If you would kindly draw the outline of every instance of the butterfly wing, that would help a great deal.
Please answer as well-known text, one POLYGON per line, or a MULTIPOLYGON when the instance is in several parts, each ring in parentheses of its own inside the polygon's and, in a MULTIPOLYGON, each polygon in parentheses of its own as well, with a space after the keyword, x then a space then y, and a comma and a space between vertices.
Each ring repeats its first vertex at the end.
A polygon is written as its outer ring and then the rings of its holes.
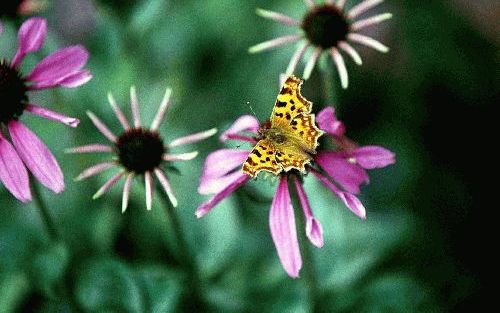
POLYGON ((242 169, 244 173, 254 178, 260 171, 267 171, 277 176, 283 169, 281 165, 277 162, 276 157, 276 151, 274 147, 270 141, 266 139, 261 139, 263 140, 258 141, 256 145, 252 151, 243 165, 242 169))
POLYGON ((305 152, 296 146, 291 145, 287 146, 280 147, 276 154, 276 162, 281 166, 286 173, 292 169, 296 169, 302 172, 305 172, 305 166, 311 162, 311 158, 309 154, 305 152))
POLYGON ((315 123, 315 114, 298 114, 292 121, 290 125, 291 127, 291 131, 299 144, 307 152, 311 154, 315 154, 315 151, 318 145, 318 138, 325 133, 317 127, 315 123))
POLYGON ((271 127, 285 127, 289 126, 291 122, 297 115, 311 112, 312 107, 312 103, 306 99, 301 94, 301 86, 304 81, 292 75, 287 78, 277 98, 271 117, 271 127))

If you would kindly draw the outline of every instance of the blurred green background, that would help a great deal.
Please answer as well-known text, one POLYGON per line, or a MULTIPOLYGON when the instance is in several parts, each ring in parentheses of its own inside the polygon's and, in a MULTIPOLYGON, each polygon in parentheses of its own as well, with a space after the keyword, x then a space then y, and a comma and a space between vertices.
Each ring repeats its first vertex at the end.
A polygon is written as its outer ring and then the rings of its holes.
MULTIPOLYGON (((0 185, 0 312, 443 312, 469 310, 479 303, 488 266, 478 264, 484 255, 479 244, 486 237, 481 223, 486 199, 479 197, 482 172, 486 166, 480 137, 487 133, 489 110, 499 102, 498 61, 498 5, 493 1, 419 1, 415 0, 387 1, 370 13, 392 12, 395 18, 367 32, 392 48, 387 56, 360 47, 364 63, 362 68, 347 60, 351 81, 348 91, 342 91, 335 75, 330 103, 326 101, 320 71, 316 70, 302 92, 319 107, 333 103, 346 124, 349 136, 361 144, 382 145, 397 153, 397 165, 370 173, 371 184, 364 187, 361 198, 368 210, 368 219, 362 222, 346 209, 342 203, 309 176, 304 183, 314 210, 325 230, 325 247, 317 250, 304 241, 300 243, 305 263, 299 280, 289 279, 281 267, 269 233, 268 214, 275 183, 261 179, 240 190, 200 221, 195 219, 194 210, 205 199, 196 192, 205 155, 221 146, 214 137, 194 147, 202 153, 195 161, 178 164, 181 174, 169 174, 180 204, 176 211, 199 271, 197 279, 181 261, 157 194, 152 212, 146 212, 142 185, 136 182, 127 213, 120 214, 121 183, 99 201, 90 198, 112 172, 78 183, 71 181, 81 170, 103 159, 97 155, 65 155, 64 148, 95 142, 106 143, 84 114, 92 109, 117 133, 120 127, 105 99, 110 90, 130 117, 128 91, 132 84, 137 86, 144 121, 151 121, 167 85, 174 89, 172 106, 160 131, 167 141, 182 135, 214 127, 224 130, 237 116, 250 113, 248 101, 261 121, 268 117, 278 89, 278 74, 285 69, 294 49, 292 45, 259 55, 248 55, 248 46, 294 31, 254 15, 257 7, 278 11, 300 19, 306 8, 301 0, 179 0, 121 1, 53 0, 41 15, 49 19, 49 38, 43 50, 25 61, 25 71, 45 55, 68 44, 83 43, 91 53, 89 65, 95 79, 77 90, 46 91, 32 98, 35 102, 82 119, 82 124, 75 130, 25 114, 21 119, 47 143, 58 159, 66 176, 66 192, 57 196, 42 190, 64 242, 54 243, 49 239, 34 204, 21 205, 0 185), (201 299, 190 298, 195 283, 201 299)), ((2 20, 6 29, 0 40, 0 56, 10 58, 16 50, 16 29, 21 20, 2 20)), ((320 67, 331 67, 325 58, 320 67)), ((305 232, 298 223, 300 237, 305 232)), ((300 222, 301 211, 295 210, 300 222)))

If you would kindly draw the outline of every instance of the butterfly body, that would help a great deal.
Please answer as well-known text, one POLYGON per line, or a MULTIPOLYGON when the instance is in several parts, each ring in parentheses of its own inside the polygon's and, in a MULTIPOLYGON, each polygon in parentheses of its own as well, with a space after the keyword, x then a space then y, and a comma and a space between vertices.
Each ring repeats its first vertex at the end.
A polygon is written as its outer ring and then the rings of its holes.
POLYGON ((267 123, 259 130, 257 138, 258 142, 250 154, 243 166, 243 172, 254 178, 261 171, 267 171, 273 174, 277 175, 283 171, 287 172, 294 169, 304 172, 306 165, 310 163, 318 145, 318 138, 324 133, 315 126, 314 114, 310 114, 312 107, 312 103, 305 99, 300 93, 300 87, 303 81, 291 75, 286 81, 278 96, 270 119, 270 123, 267 123))

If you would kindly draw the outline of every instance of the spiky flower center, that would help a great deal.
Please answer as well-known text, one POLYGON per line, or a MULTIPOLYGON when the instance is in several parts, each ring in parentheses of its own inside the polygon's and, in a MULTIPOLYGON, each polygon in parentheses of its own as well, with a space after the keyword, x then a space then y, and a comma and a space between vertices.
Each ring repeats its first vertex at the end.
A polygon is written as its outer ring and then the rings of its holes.
POLYGON ((162 158, 165 152, 165 148, 162 140, 157 132, 153 132, 140 128, 136 128, 124 132, 118 139, 116 145, 120 162, 127 170, 138 174, 142 174, 146 172, 151 171, 158 167, 162 163, 162 158))
POLYGON ((19 8, 19 7, 24 0, 2 0, 2 2, 0 5, 0 16, 4 16, 5 15, 10 16, 14 16, 16 15, 19 8))
POLYGON ((316 7, 307 14, 303 20, 302 27, 305 32, 308 39, 313 45, 326 49, 337 46, 339 42, 345 40, 349 32, 350 25, 343 12, 333 5, 324 5, 316 7))
POLYGON ((0 61, 0 124, 5 124, 13 119, 18 119, 22 114, 25 109, 28 102, 27 90, 28 90, 24 80, 16 69, 11 67, 9 63, 4 60, 0 61))

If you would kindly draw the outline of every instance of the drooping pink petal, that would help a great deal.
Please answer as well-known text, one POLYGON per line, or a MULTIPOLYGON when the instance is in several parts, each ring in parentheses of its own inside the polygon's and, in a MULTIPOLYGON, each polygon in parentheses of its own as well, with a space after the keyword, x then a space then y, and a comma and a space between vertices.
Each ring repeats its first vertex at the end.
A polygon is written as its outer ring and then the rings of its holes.
POLYGON ((311 8, 314 8, 316 5, 317 4, 313 1, 315 0, 304 0, 304 3, 311 8))
POLYGON ((358 43, 371 48, 378 51, 382 53, 387 53, 391 49, 378 41, 370 37, 355 33, 351 33, 347 36, 350 41, 358 43))
POLYGON ((79 174, 77 178, 75 178, 76 181, 80 181, 104 172, 106 170, 116 166, 117 164, 114 162, 105 162, 93 166, 84 170, 81 174, 79 174))
POLYGON ((368 169, 382 168, 395 163, 396 162, 394 153, 382 147, 378 146, 363 146, 352 151, 352 156, 361 167, 368 169))
POLYGON ((81 46, 73 46, 61 49, 46 57, 41 62, 37 64, 27 79, 30 81, 34 82, 33 89, 40 89, 47 88, 47 86, 56 86, 62 83, 66 79, 70 79, 75 74, 80 72, 87 62, 89 54, 85 48, 81 46))
POLYGON ((26 111, 46 119, 62 123, 66 125, 74 128, 78 126, 80 122, 78 119, 66 116, 48 109, 32 104, 30 104, 26 106, 26 111))
POLYGON ((366 210, 361 202, 357 197, 350 193, 342 191, 326 177, 322 175, 318 172, 312 169, 311 171, 319 181, 337 195, 352 212, 359 217, 366 220, 366 210))
MULTIPOLYGON (((229 139, 232 139, 231 136, 235 136, 242 132, 250 132, 256 134, 260 126, 259 121, 254 116, 250 115, 243 115, 236 120, 229 128, 229 129, 222 133, 219 139, 223 142, 229 139)), ((247 137, 251 139, 251 137, 247 137)))
POLYGON ((9 192, 20 201, 25 203, 31 201, 31 194, 28 173, 22 161, 13 147, 3 136, 0 131, 0 180, 9 192))
POLYGON ((200 185, 197 191, 201 194, 214 194, 219 192, 241 175, 240 171, 230 174, 228 174, 237 168, 241 167, 243 163, 247 158, 250 151, 235 149, 220 149, 209 154, 205 161, 203 172, 200 179, 200 185))
POLYGON ((257 53, 272 49, 277 47, 280 46, 291 43, 296 42, 303 38, 303 35, 299 35, 295 34, 296 35, 289 35, 280 37, 260 43, 249 48, 249 53, 257 53))
POLYGON ((173 190, 171 186, 169 181, 163 171, 157 168, 156 170, 155 168, 155 174, 157 178, 162 186, 170 201, 174 207, 178 207, 178 202, 173 192, 173 190))
POLYGON ((44 42, 47 34, 47 24, 46 20, 42 18, 35 17, 29 19, 22 24, 19 30, 18 37, 18 49, 11 63, 13 67, 17 67, 17 66, 28 53, 36 52, 40 49, 44 42))
MULTIPOLYGON (((285 75, 286 77, 289 76, 294 73, 297 66, 300 61, 304 55, 306 51, 309 46, 309 42, 305 42, 305 43, 299 46, 290 60, 289 64, 286 70, 285 75)), ((282 85, 284 84, 279 84, 282 85)))
POLYGON ((299 180, 295 175, 294 177, 294 181, 299 199, 306 219, 306 234, 308 238, 312 244, 319 248, 323 247, 324 243, 323 236, 323 230, 321 224, 313 215, 308 199, 301 182, 299 180))
POLYGON ((113 152, 113 148, 111 146, 100 144, 91 144, 89 145, 82 146, 66 149, 65 152, 68 153, 98 153, 109 152, 113 152))
POLYGON ((93 199, 95 200, 99 198, 103 195, 113 186, 123 177, 124 173, 124 171, 120 171, 112 177, 94 194, 93 199))
POLYGON ((367 27, 373 25, 377 24, 392 18, 392 14, 390 13, 385 13, 374 16, 361 20, 357 21, 350 26, 353 31, 357 31, 367 27))
POLYGON ((361 167, 354 163, 351 163, 344 153, 329 151, 327 152, 321 152, 316 156, 315 160, 324 171, 348 192, 358 194, 360 191, 360 184, 369 183, 369 177, 365 170, 361 167))
POLYGON ((284 269, 290 277, 295 278, 299 277, 299 272, 302 266, 302 261, 300 253, 296 231, 296 227, 294 213, 289 194, 287 178, 286 176, 282 176, 271 206, 269 221, 271 233, 279 258, 284 269))
POLYGON ((219 193, 215 195, 209 200, 198 207, 195 214, 199 219, 208 213, 220 202, 228 196, 238 188, 247 182, 251 178, 247 175, 241 173, 238 179, 235 180, 223 190, 219 192, 219 193))
POLYGON ((341 85, 343 89, 347 89, 349 84, 347 68, 346 68, 344 60, 337 48, 333 48, 329 51, 331 51, 331 56, 339 74, 341 85))
POLYGON ((170 147, 175 147, 193 143, 206 139, 212 136, 217 133, 217 129, 216 128, 212 128, 212 129, 206 131, 200 132, 186 136, 173 140, 172 142, 167 145, 170 147))
POLYGON ((351 19, 353 19, 358 16, 375 6, 383 2, 385 0, 365 0, 354 6, 347 12, 347 16, 351 19))
POLYGON ((128 206, 130 194, 130 192, 134 176, 134 174, 133 173, 129 173, 127 177, 124 184, 122 198, 122 212, 123 214, 126 210, 128 206))
MULTIPOLYGON (((59 86, 66 88, 75 88, 83 85, 90 81, 93 77, 89 70, 83 70, 74 73, 68 76, 58 83, 59 86)), ((50 88, 55 87, 58 85, 54 85, 47 87, 50 88)))
POLYGON ((33 175, 45 186, 56 193, 58 193, 64 190, 64 181, 63 174, 56 159, 46 146, 37 136, 21 123, 17 121, 10 121, 8 124, 8 128, 14 145, 19 155, 33 175))
POLYGON ((320 111, 316 116, 316 121, 320 129, 324 131, 333 136, 340 137, 345 134, 345 127, 343 123, 336 118, 335 109, 332 107, 327 107, 320 111))

